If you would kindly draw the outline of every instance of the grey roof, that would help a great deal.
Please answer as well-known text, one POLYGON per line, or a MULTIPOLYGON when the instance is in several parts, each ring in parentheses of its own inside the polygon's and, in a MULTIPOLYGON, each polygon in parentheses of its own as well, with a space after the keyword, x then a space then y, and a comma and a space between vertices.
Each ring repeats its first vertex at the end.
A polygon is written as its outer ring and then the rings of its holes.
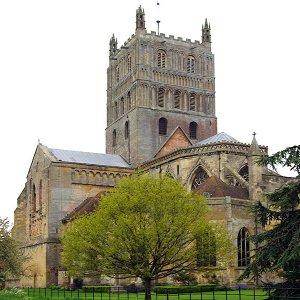
POLYGON ((84 164, 88 164, 102 166, 120 167, 129 168, 133 166, 126 162, 122 156, 114 154, 107 154, 95 153, 76 151, 69 150, 53 149, 49 149, 52 154, 54 155, 57 160, 65 162, 84 164))
POLYGON ((202 145, 214 143, 227 142, 240 143, 239 141, 227 134, 223 132, 220 133, 215 135, 211 137, 196 143, 196 145, 202 145))

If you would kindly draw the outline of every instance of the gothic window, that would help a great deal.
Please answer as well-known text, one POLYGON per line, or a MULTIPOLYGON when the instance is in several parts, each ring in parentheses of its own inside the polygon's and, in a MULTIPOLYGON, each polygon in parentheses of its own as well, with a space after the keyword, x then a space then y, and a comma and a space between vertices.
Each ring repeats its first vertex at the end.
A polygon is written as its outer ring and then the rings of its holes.
POLYGON ((176 91, 174 95, 174 108, 176 109, 180 109, 181 103, 181 93, 180 91, 176 91))
POLYGON ((167 135, 167 119, 165 118, 160 118, 159 121, 159 135, 167 135))
POLYGON ((195 73, 195 60, 193 56, 189 56, 187 59, 187 72, 190 73, 195 73))
POLYGON ((36 204, 37 204, 36 201, 36 189, 35 184, 33 184, 32 189, 32 211, 35 212, 37 207, 36 204))
POLYGON ((237 244, 238 252, 238 265, 239 267, 243 267, 247 266, 250 262, 250 249, 249 234, 248 230, 244 227, 242 228, 241 228, 238 234, 237 244))
POLYGON ((189 126, 189 137, 192 139, 197 139, 197 123, 195 122, 191 122, 189 126))
POLYGON ((42 180, 40 180, 39 187, 39 209, 43 208, 42 207, 42 180))
POLYGON ((116 101, 114 104, 114 118, 117 119, 118 117, 118 106, 116 101))
POLYGON ((165 92, 163 88, 159 88, 158 90, 157 101, 157 105, 160 107, 164 107, 164 96, 165 92))
POLYGON ((160 68, 166 68, 166 54, 163 50, 159 50, 157 54, 157 67, 160 68))
POLYGON ((190 111, 195 111, 196 107, 196 99, 195 99, 196 97, 194 93, 192 93, 191 95, 190 93, 189 100, 189 107, 190 111))
POLYGON ((127 60, 127 66, 128 70, 127 68, 128 72, 131 72, 132 68, 132 60, 130 55, 128 55, 127 60))
POLYGON ((117 142, 116 129, 113 130, 112 142, 112 146, 115 147, 117 142))
POLYGON ((120 104, 120 112, 122 116, 124 113, 124 99, 122 96, 120 104))
POLYGON ((128 110, 130 110, 132 105, 131 100, 131 94, 129 91, 127 95, 128 106, 128 110))
POLYGON ((125 124, 124 133, 125 139, 128 139, 130 133, 129 130, 129 121, 126 121, 125 124))
POLYGON ((116 69, 116 81, 119 82, 120 78, 120 71, 118 66, 116 69))
POLYGON ((210 230, 202 230, 196 238, 197 264, 198 267, 207 267, 216 266, 216 239, 214 233, 210 230))
POLYGON ((244 178, 248 183, 249 180, 249 176, 248 165, 244 165, 239 171, 239 175, 244 178))
POLYGON ((193 190, 195 189, 208 178, 208 175, 205 170, 201 167, 200 167, 197 172, 193 180, 191 189, 193 190))

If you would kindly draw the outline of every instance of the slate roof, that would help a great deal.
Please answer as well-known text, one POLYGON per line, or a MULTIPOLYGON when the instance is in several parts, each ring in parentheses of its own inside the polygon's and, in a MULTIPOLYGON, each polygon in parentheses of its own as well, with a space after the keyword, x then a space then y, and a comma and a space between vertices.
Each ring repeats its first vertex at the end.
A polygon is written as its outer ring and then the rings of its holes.
POLYGON ((207 144, 223 142, 227 142, 240 143, 239 141, 229 135, 224 132, 222 132, 206 139, 196 143, 195 145, 203 145, 207 144))
POLYGON ((249 199, 249 193, 247 189, 242 187, 228 185, 220 179, 215 176, 212 176, 208 178, 194 190, 194 193, 198 194, 209 193, 210 197, 214 198, 215 197, 224 197, 229 196, 233 198, 242 199, 249 199))
POLYGON ((114 154, 106 154, 86 152, 68 150, 54 149, 49 149, 50 151, 58 161, 73 163, 86 164, 102 166, 120 167, 127 168, 132 168, 133 166, 126 161, 122 156, 114 154))

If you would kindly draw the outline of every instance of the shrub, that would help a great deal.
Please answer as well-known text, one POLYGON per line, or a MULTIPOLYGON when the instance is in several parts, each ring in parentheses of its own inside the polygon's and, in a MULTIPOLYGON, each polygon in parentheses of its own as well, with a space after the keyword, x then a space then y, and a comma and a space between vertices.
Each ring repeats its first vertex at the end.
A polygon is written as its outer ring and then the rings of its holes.
POLYGON ((214 284, 202 284, 204 285, 185 286, 155 286, 153 289, 154 292, 158 294, 166 294, 189 293, 196 293, 208 291, 214 290, 212 289, 216 287, 215 286, 214 284))
POLYGON ((95 291, 96 292, 104 292, 106 293, 110 291, 111 290, 111 286, 82 286, 82 290, 87 292, 91 292, 95 291))

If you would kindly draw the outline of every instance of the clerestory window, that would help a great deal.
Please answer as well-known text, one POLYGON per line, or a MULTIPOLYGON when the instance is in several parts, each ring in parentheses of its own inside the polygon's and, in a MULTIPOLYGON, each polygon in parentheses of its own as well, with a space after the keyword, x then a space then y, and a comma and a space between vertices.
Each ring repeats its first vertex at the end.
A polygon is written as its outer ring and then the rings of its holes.
POLYGON ((163 50, 159 50, 157 53, 157 67, 160 68, 166 68, 166 54, 163 50))

